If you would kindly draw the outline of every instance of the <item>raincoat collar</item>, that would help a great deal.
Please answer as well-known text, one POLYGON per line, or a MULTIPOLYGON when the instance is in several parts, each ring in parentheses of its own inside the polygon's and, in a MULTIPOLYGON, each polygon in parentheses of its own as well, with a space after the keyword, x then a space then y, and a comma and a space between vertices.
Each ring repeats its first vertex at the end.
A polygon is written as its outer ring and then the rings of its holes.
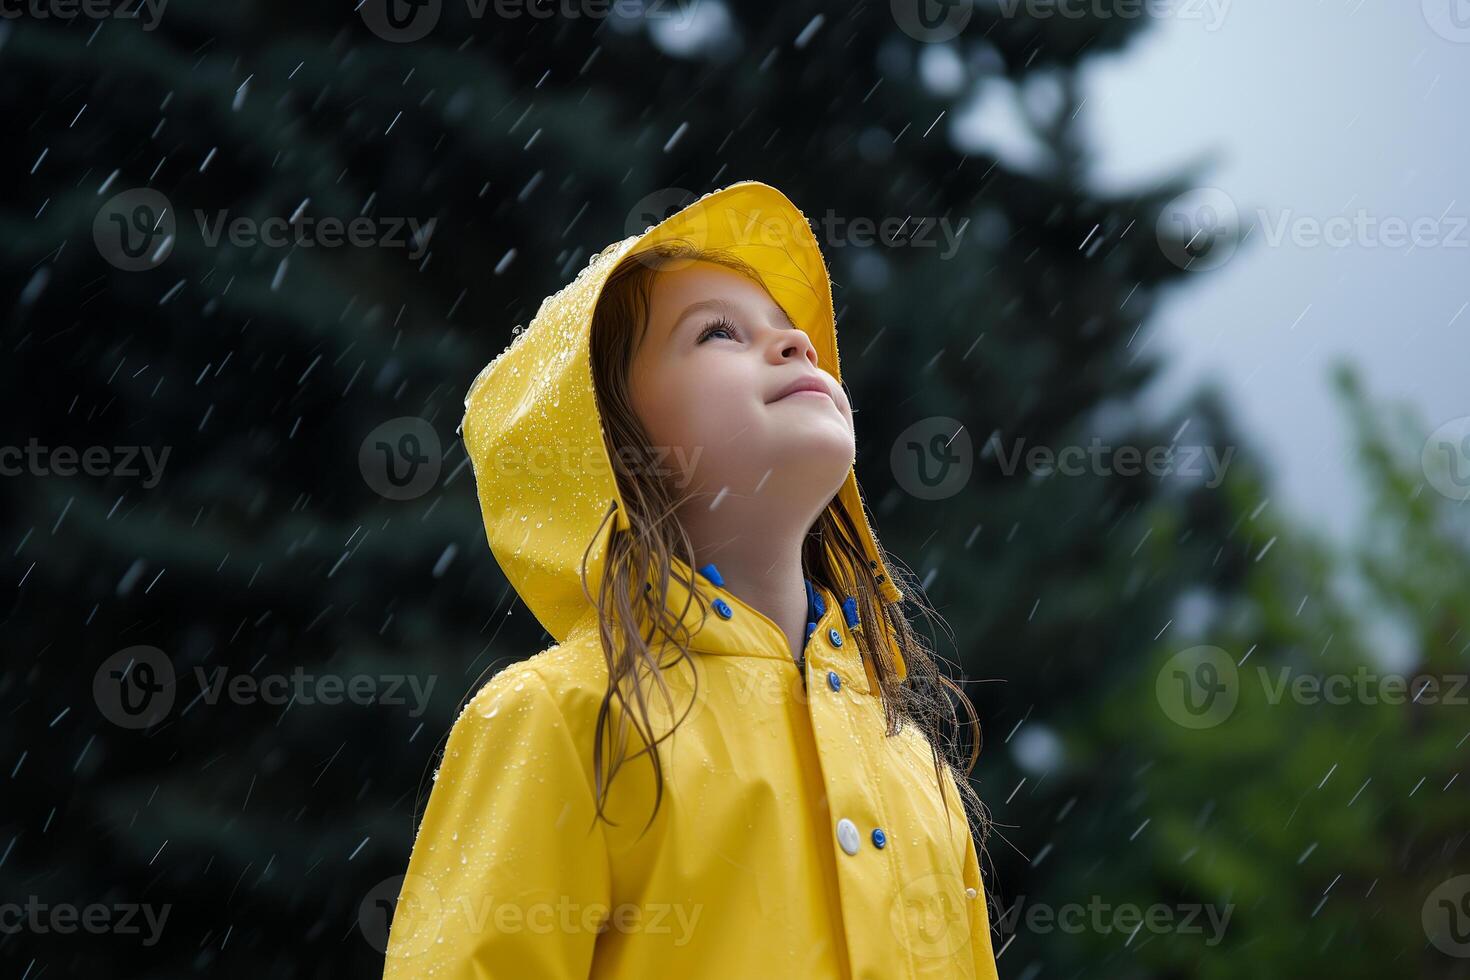
MULTIPOLYGON (((806 603, 805 628, 803 638, 804 643, 810 640, 811 635, 822 620, 828 604, 829 591, 815 584, 808 578, 803 577, 806 603)), ((699 574, 712 585, 722 589, 724 585, 723 579, 715 563, 708 563, 698 569, 699 574)), ((851 613, 847 618, 847 622, 850 627, 856 625, 856 601, 854 597, 849 597, 842 602, 844 611, 851 609, 851 613)), ((727 602, 724 609, 716 608, 716 614, 726 619, 733 618, 734 610, 727 602)))
MULTIPOLYGON (((593 314, 607 277, 630 252, 679 239, 704 248, 728 250, 754 267, 774 299, 808 332, 821 366, 841 382, 829 276, 810 224, 800 210, 774 187, 747 180, 706 195, 674 215, 593 255, 571 283, 544 299, 530 325, 477 374, 468 391, 460 429, 472 467, 488 543, 512 586, 551 636, 560 644, 594 611, 587 596, 598 594, 611 533, 629 527, 607 449, 593 384, 590 337, 593 314), (585 554, 586 589, 581 578, 585 554)), ((879 585, 881 602, 901 601, 870 524, 853 468, 836 496, 858 531, 858 544, 879 585)), ((733 620, 717 620, 723 627, 701 629, 696 642, 709 648, 743 644, 754 654, 773 645, 759 637, 759 619, 774 628, 769 619, 748 606, 732 632, 733 620)), ((900 679, 906 669, 891 630, 883 634, 900 679)), ((775 654, 790 657, 783 644, 775 654)))

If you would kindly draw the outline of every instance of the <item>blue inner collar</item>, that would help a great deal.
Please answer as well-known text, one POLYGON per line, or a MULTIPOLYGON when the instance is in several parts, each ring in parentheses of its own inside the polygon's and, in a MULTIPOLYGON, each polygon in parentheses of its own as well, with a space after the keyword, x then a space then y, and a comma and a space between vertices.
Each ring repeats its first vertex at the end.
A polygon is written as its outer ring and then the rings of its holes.
POLYGON ((804 642, 809 641, 811 634, 815 631, 817 621, 825 613, 825 602, 810 580, 804 578, 804 582, 807 599, 806 628, 804 642))

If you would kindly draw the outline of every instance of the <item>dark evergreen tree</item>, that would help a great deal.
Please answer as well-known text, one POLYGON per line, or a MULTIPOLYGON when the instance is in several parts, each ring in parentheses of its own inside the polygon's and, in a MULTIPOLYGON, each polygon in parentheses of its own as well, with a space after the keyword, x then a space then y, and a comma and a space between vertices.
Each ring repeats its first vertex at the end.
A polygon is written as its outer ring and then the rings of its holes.
MULTIPOLYGON (((0 27, 9 201, 0 208, 7 446, 50 446, 49 463, 0 482, 9 534, 0 555, 8 601, 0 706, 9 772, 0 832, 3 892, 53 903, 144 903, 169 910, 159 938, 27 931, 0 936, 0 958, 18 975, 156 976, 196 971, 300 977, 373 975, 393 876, 403 871, 435 743, 485 670, 544 648, 545 636, 505 583, 486 547, 457 425, 468 382, 591 253, 695 195, 749 177, 775 184, 825 227, 849 387, 859 410, 859 471, 887 546, 914 568, 955 633, 940 649, 975 686, 989 738, 976 776, 1010 847, 991 845, 1000 896, 1071 893, 1041 852, 1114 843, 1071 829, 1132 813, 1134 788, 1103 768, 1024 783, 1005 741, 1018 725, 1080 726, 1148 650, 1186 592, 1236 590, 1254 542, 1236 528, 1247 500, 1157 475, 1005 473, 988 446, 1084 446, 1099 432, 1113 445, 1171 446, 1188 418, 1188 443, 1234 445, 1225 413, 1205 399, 1157 425, 1127 411, 1157 365, 1142 343, 1154 295, 1180 274, 1182 242, 1157 238, 1158 215, 1188 181, 1121 198, 1088 190, 1075 123, 1077 66, 1145 28, 1136 17, 1016 17, 978 8, 948 49, 962 86, 1054 85, 1057 99, 1034 118, 1041 159, 1031 169, 956 150, 946 134, 960 98, 923 83, 927 43, 888 5, 660 5, 645 18, 475 14, 472 4, 430 4, 425 35, 408 41, 363 8, 171 0, 157 21, 22 18, 0 27), (316 678, 401 675, 432 689, 401 704, 273 704, 209 687, 221 679, 290 676, 299 669, 316 678), (916 496, 900 434, 940 417, 964 423, 975 464, 968 482, 940 500, 916 496), (288 220, 312 246, 212 242, 221 217, 288 220), (376 244, 322 247, 316 221, 369 218, 376 244), (106 448, 105 474, 60 475, 55 447, 106 448), (155 482, 122 466, 128 447, 147 447, 163 465, 155 482), (892 229, 880 243, 859 244, 854 219, 892 229), (964 228, 952 256, 921 243, 964 228)), ((1045 938, 1007 952, 1007 975, 1065 957, 1045 938)))

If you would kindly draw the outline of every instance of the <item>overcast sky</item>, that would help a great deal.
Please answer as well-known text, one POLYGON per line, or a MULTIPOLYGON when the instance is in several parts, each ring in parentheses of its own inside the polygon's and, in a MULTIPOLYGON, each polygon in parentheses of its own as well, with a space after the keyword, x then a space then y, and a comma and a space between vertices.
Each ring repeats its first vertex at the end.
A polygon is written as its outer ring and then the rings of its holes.
POLYGON ((1358 365, 1371 396, 1412 403, 1429 430, 1470 413, 1470 227, 1470 0, 1330 0, 1275 3, 1253 0, 1200 8, 1200 19, 1164 18, 1121 55, 1096 58, 1085 74, 1088 101, 1082 116, 1096 152, 1095 181, 1108 190, 1136 186, 1214 152, 1219 160, 1200 183, 1222 190, 1240 211, 1242 224, 1281 223, 1296 229, 1363 211, 1374 220, 1431 218, 1435 242, 1421 247, 1381 244, 1381 228, 1340 247, 1307 239, 1271 244, 1260 227, 1224 266, 1188 276, 1153 318, 1154 343, 1169 352, 1167 374, 1153 395, 1165 404, 1201 379, 1217 378, 1227 390, 1239 421, 1267 457, 1276 478, 1276 503, 1338 537, 1351 529, 1365 503, 1353 478, 1346 419, 1327 382, 1330 362, 1344 355, 1358 365), (1459 3, 1462 29, 1451 16, 1459 3))

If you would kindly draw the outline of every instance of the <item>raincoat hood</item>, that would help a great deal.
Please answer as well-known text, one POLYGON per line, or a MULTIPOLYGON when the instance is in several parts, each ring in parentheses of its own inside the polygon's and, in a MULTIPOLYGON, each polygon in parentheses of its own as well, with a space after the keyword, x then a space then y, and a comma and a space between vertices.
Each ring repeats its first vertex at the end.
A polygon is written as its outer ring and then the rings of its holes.
MULTIPOLYGON (((708 194, 663 221, 595 253, 574 280, 544 300, 531 323, 475 377, 466 396, 461 431, 473 469, 488 543, 508 579, 548 633, 560 644, 591 609, 580 577, 585 552, 588 591, 595 596, 604 571, 609 535, 628 524, 604 437, 591 368, 590 337, 594 312, 607 277, 629 253, 679 239, 703 248, 726 249, 756 268, 770 294, 811 338, 821 366, 841 382, 830 282, 826 265, 808 220, 780 191, 761 182, 743 181, 708 194)), ((868 520, 853 468, 836 496, 859 532, 861 545, 886 603, 904 598, 892 580, 868 520)), ((889 630, 886 645, 900 679, 906 674, 902 656, 889 630)), ((701 589, 705 584, 676 556, 679 574, 701 589)), ((722 628, 711 616, 705 628, 722 628)))

